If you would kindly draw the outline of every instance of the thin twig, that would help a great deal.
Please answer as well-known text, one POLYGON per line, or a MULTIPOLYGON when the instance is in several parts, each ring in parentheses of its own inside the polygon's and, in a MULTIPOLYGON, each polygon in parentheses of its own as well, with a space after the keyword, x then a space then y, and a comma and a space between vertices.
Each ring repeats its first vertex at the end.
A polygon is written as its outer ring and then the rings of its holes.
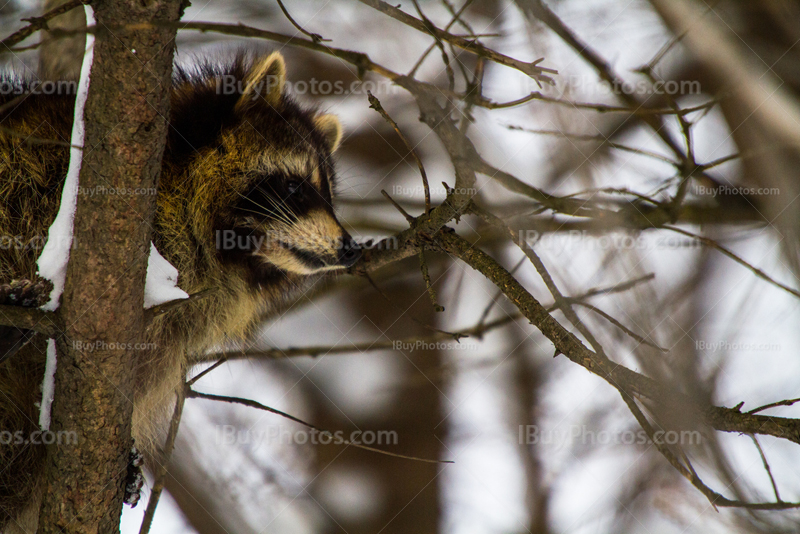
MULTIPOLYGON (((406 76, 413 77, 419 68, 430 53, 437 45, 436 43, 432 43, 420 57, 406 76)), ((460 16, 463 12, 474 0, 467 0, 458 12, 453 13, 451 10, 453 17, 449 23, 444 27, 444 31, 449 31, 452 26, 458 21, 460 22, 460 16)))
POLYGON ((756 436, 751 434, 750 436, 757 449, 762 460, 763 465, 769 477, 777 502, 783 502, 780 496, 778 488, 770 467, 763 450, 756 436))
POLYGON ((166 481, 167 471, 174 447, 179 427, 188 387, 188 385, 182 382, 176 392, 176 402, 165 442, 160 452, 160 458, 156 460, 157 464, 154 475, 154 481, 142 523, 140 529, 139 534, 148 534, 150 530, 156 509, 166 481))
MULTIPOLYGON (((417 0, 412 0, 416 10, 419 15, 421 20, 425 23, 434 39, 436 46, 440 49, 448 80, 448 86, 450 91, 454 91, 455 87, 455 77, 448 54, 441 39, 436 32, 436 27, 430 19, 425 16, 417 0)), ((448 107, 453 105, 448 101, 448 107)))
POLYGON ((401 131, 398 125, 385 110, 378 99, 371 92, 367 91, 370 107, 378 112, 393 128, 407 148, 414 159, 419 169, 423 184, 425 199, 425 215, 429 214, 431 210, 431 198, 428 178, 421 160, 414 149, 401 131))
POLYGON ((446 309, 438 303, 436 292, 431 281, 427 263, 424 254, 424 247, 420 247, 419 251, 420 267, 424 282, 425 282, 427 291, 432 303, 433 307, 436 312, 442 312, 446 309))
POLYGON ((0 42, 0 51, 6 51, 37 31, 48 29, 48 21, 58 16, 68 12, 84 4, 83 0, 71 0, 54 8, 40 16, 22 19, 24 21, 30 22, 29 25, 18 30, 0 42))
POLYGON ((582 141, 595 141, 612 148, 637 154, 653 158, 675 166, 680 164, 669 158, 657 153, 613 142, 604 136, 578 134, 563 132, 556 130, 531 129, 515 125, 507 125, 506 127, 510 130, 522 131, 528 133, 562 137, 582 141))
POLYGON ((408 223, 413 226, 416 221, 416 218, 412 216, 401 207, 385 190, 381 190, 381 193, 405 218, 408 223))
POLYGON ((672 451, 664 444, 662 439, 658 439, 655 435, 655 431, 630 394, 621 389, 620 394, 634 416, 659 452, 664 456, 675 469, 706 497, 713 506, 743 508, 753 510, 780 510, 800 508, 800 503, 773 502, 751 503, 728 499, 710 488, 699 477, 694 470, 682 464, 672 451))
POLYGON ((380 288, 369 275, 365 275, 370 284, 384 299, 388 303, 394 308, 420 326, 428 330, 448 335, 457 341, 463 336, 456 332, 449 332, 436 328, 425 323, 408 314, 408 310, 402 308, 393 302, 380 288))
POLYGON ((684 230, 679 228, 668 225, 663 225, 662 228, 693 238, 719 251, 723 254, 746 268, 759 277, 771 284, 788 292, 796 297, 800 298, 800 291, 792 288, 774 279, 761 270, 752 265, 741 258, 728 249, 713 240, 684 230))
POLYGON ((508 66, 524 73, 540 83, 546 83, 551 85, 555 82, 546 74, 558 74, 557 70, 538 66, 545 58, 541 58, 529 63, 523 62, 499 53, 486 47, 474 40, 458 37, 426 23, 381 0, 357 0, 421 32, 429 34, 441 40, 502 65, 508 66))
MULTIPOLYGON (((421 346, 441 341, 454 339, 454 334, 443 332, 438 332, 431 335, 410 337, 397 340, 382 340, 342 346, 314 346, 265 349, 256 349, 245 351, 234 351, 226 353, 217 353, 195 358, 196 362, 216 360, 214 364, 190 380, 192 385, 201 378, 218 367, 225 362, 249 358, 272 360, 306 356, 313 357, 390 350, 396 350, 396 346, 421 346)), ((503 327, 520 318, 520 314, 511 314, 483 324, 477 324, 470 328, 459 330, 455 333, 457 343, 464 338, 475 338, 480 340, 487 333, 503 327)))
POLYGON ((621 330, 630 337, 637 341, 638 343, 646 345, 664 353, 670 352, 669 349, 665 349, 637 334, 628 328, 616 319, 602 310, 590 304, 583 302, 576 302, 574 303, 592 311, 599 315, 621 330))
POLYGON ((754 414, 774 407, 783 406, 791 406, 798 402, 800 402, 800 398, 793 399, 783 400, 765 405, 746 412, 748 414, 754 414))
POLYGON ((279 6, 283 13, 292 25, 299 31, 305 35, 311 38, 314 43, 326 42, 330 42, 330 39, 324 39, 321 35, 314 33, 309 32, 304 29, 293 19, 281 0, 276 0, 279 6))
POLYGON ((223 396, 208 394, 189 389, 187 393, 187 397, 225 402, 242 405, 262 410, 283 417, 320 433, 321 434, 330 438, 337 444, 347 445, 389 456, 401 458, 428 463, 441 463, 450 464, 455 462, 448 460, 437 460, 427 459, 394 453, 360 444, 351 441, 338 438, 331 432, 320 428, 279 410, 274 409, 252 400, 235 397, 223 396))

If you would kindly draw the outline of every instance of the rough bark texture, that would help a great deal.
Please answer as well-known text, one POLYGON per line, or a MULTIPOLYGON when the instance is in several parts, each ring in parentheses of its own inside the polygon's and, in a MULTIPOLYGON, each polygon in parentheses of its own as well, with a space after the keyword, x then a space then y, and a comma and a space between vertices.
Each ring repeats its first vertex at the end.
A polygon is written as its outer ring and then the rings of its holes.
MULTIPOLYGON (((124 32, 99 32, 96 37, 90 87, 85 112, 86 135, 80 183, 83 192, 95 190, 95 195, 79 194, 75 220, 74 241, 60 312, 65 324, 64 335, 58 339, 58 363, 51 429, 77 432, 77 443, 48 445, 44 496, 40 512, 39 532, 118 533, 128 455, 131 448, 130 425, 132 409, 132 355, 143 331, 143 294, 155 197, 127 193, 138 189, 153 190, 157 182, 166 133, 175 30, 148 29, 124 32), (95 350, 79 350, 83 342, 95 350), (99 195, 101 188, 118 192, 99 195)), ((156 20, 173 21, 179 19, 179 0, 162 0, 146 2, 93 2, 99 28, 156 20)))

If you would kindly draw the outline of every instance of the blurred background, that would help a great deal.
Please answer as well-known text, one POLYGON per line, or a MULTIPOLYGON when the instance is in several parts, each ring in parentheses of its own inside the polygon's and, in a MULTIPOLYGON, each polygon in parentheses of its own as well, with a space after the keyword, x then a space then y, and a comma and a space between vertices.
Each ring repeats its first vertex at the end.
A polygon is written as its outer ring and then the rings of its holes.
MULTIPOLYGON (((480 274, 447 255, 426 255, 443 313, 433 311, 416 257, 389 265, 372 275, 378 290, 364 279, 345 276, 321 287, 263 326, 253 348, 321 347, 317 355, 229 362, 199 380, 198 391, 249 398, 332 431, 361 431, 364 444, 398 454, 455 462, 448 464, 402 459, 342 445, 326 444, 302 426, 265 412, 197 399, 187 400, 165 494, 160 501, 152 532, 175 534, 639 533, 798 532, 799 512, 715 508, 665 461, 644 435, 618 394, 605 382, 560 355, 480 274), (481 336, 426 342, 434 329, 456 332, 505 318, 510 318, 481 336), (326 350, 358 344, 359 351, 326 350)), ((627 84, 603 83, 596 70, 537 16, 539 2, 520 0, 418 0, 419 9, 441 29, 463 10, 449 32, 479 37, 486 46, 525 62, 545 57, 541 65, 558 70, 554 85, 541 87, 517 70, 486 62, 482 94, 495 102, 511 102, 538 91, 553 101, 536 100, 506 109, 472 108, 468 135, 489 164, 555 196, 578 195, 604 206, 643 210, 675 196, 686 176, 686 158, 707 168, 686 183, 678 227, 714 240, 782 284, 798 287, 798 143, 800 136, 800 3, 784 0, 688 2, 701 13, 687 33, 668 3, 633 0, 548 0, 547 6, 627 84), (625 106, 625 94, 655 109, 701 107, 685 115, 658 115, 658 129, 630 113, 598 112, 598 105, 625 106), (664 142, 665 135, 684 153, 680 156, 664 142)), ((514 227, 537 251, 564 295, 576 296, 638 279, 633 288, 593 296, 590 302, 640 337, 636 339, 588 308, 575 308, 612 359, 662 381, 702 402, 731 407, 744 402, 743 411, 800 395, 800 301, 713 247, 676 232, 555 216, 527 197, 511 193, 490 177, 480 176, 475 200, 514 227)), ((454 183, 451 161, 408 93, 370 72, 360 78, 353 66, 321 53, 220 34, 178 31, 177 61, 186 65, 207 57, 224 61, 235 49, 280 50, 287 60, 290 94, 342 118, 346 134, 339 153, 337 209, 345 226, 361 242, 393 235, 408 225, 381 194, 383 189, 415 216, 424 206, 419 171, 405 144, 368 103, 366 89, 376 95, 423 160, 436 203, 454 183)), ((705 482, 725 496, 752 501, 800 501, 800 449, 787 440, 703 431, 679 443, 705 482)), ((355 0, 285 0, 285 6, 300 26, 331 41, 327 45, 368 53, 372 60, 397 72, 409 72, 435 41, 355 0)), ((195 0, 182 20, 238 23, 302 37, 272 0, 195 0)), ((521 251, 503 233, 468 215, 455 228, 509 269, 537 299, 549 306, 553 297, 521 251)), ((73 38, 34 49, 0 55, 6 67, 32 77, 74 75, 58 59, 83 46, 73 38)), ((35 1, 9 0, 0 9, 5 36, 44 9, 35 1)), ((416 78, 445 88, 449 80, 439 50, 435 48, 416 70, 416 78)), ((466 88, 459 70, 475 71, 476 56, 447 48, 459 92, 466 88)), ((145 505, 125 510, 123 533, 137 533, 145 505)), ((797 418, 798 408, 785 405, 763 413, 797 418)), ((418 17, 413 1, 391 2, 418 17)))

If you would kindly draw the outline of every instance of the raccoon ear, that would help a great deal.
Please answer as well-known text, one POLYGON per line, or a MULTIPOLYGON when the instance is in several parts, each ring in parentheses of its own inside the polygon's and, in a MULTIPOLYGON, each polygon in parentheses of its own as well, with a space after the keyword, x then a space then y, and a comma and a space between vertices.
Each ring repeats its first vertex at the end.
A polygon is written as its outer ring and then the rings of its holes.
POLYGON ((315 128, 321 133, 322 133, 326 141, 328 148, 331 153, 335 152, 338 148, 341 142, 343 129, 338 117, 332 114, 324 114, 322 115, 317 115, 314 119, 315 128))
POLYGON ((251 102, 257 99, 262 99, 272 106, 276 106, 280 103, 286 80, 286 71, 285 62, 281 54, 276 51, 255 61, 245 78, 246 86, 236 105, 237 110, 242 110, 251 102))

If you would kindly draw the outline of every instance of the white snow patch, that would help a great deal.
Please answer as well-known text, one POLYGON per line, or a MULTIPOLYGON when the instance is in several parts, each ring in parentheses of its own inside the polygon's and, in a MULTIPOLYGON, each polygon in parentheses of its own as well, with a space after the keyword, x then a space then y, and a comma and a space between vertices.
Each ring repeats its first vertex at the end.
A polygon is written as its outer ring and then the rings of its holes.
MULTIPOLYGON (((48 232, 48 239, 37 262, 39 276, 51 280, 54 286, 49 302, 41 307, 45 310, 54 311, 58 308, 66 277, 66 270, 72 243, 74 217, 76 208, 79 176, 82 160, 82 148, 84 141, 85 130, 83 116, 88 90, 93 53, 94 36, 90 33, 86 33, 86 49, 81 69, 79 85, 77 91, 71 140, 70 158, 67 177, 63 189, 59 211, 48 232)), ((85 6, 87 26, 95 24, 93 10, 89 5, 85 6)))
POLYGON ((188 294, 177 286, 179 271, 163 257, 158 251, 152 242, 151 247, 146 276, 144 302, 145 309, 173 300, 188 298, 188 294))
POLYGON ((40 407, 40 412, 39 425, 41 430, 45 431, 49 430, 51 415, 51 407, 54 396, 55 380, 56 362, 57 356, 55 340, 49 338, 47 347, 46 364, 44 379, 42 386, 42 399, 40 407))

